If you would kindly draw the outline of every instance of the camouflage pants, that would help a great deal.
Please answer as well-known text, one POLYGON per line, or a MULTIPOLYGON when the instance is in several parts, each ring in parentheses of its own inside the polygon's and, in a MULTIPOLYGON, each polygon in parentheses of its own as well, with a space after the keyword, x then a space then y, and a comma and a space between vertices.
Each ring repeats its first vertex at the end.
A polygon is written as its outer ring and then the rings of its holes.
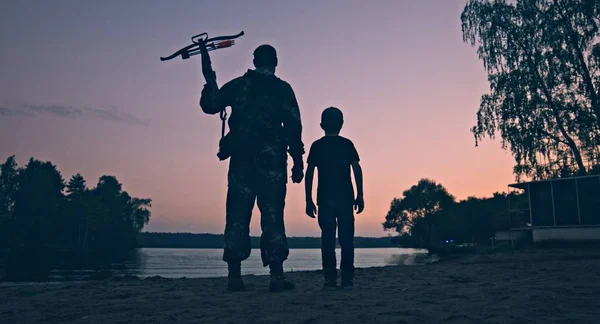
POLYGON ((255 167, 230 167, 228 178, 228 188, 226 206, 226 225, 224 235, 225 242, 223 260, 227 262, 245 260, 250 256, 251 248, 249 229, 253 209, 256 201, 261 214, 261 225, 262 233, 260 241, 261 257, 264 266, 280 264, 287 259, 289 252, 284 223, 284 210, 287 184, 286 173, 287 169, 264 172, 255 167))

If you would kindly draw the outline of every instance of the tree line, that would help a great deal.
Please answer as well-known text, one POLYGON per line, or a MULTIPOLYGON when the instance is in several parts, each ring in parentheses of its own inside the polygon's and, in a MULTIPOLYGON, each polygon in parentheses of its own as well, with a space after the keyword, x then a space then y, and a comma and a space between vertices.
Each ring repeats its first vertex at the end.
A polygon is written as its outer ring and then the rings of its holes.
POLYGON ((435 250, 447 242, 458 243, 465 243, 488 244, 498 230, 504 230, 524 224, 525 218, 514 217, 509 211, 509 198, 513 209, 527 208, 527 201, 522 193, 494 193, 492 197, 483 198, 471 197, 459 201, 442 185, 431 179, 423 178, 415 185, 404 191, 401 198, 393 198, 389 210, 382 225, 385 230, 396 231, 399 235, 395 241, 401 245, 425 248, 435 250))
POLYGON ((36 249, 67 250, 79 253, 112 253, 129 250, 137 246, 136 237, 150 220, 151 199, 133 197, 123 189, 116 177, 108 175, 101 176, 95 187, 89 188, 82 174, 74 174, 67 183, 55 165, 48 161, 42 161, 32 158, 21 168, 17 163, 14 156, 10 156, 0 167, 0 246, 16 249, 36 249))

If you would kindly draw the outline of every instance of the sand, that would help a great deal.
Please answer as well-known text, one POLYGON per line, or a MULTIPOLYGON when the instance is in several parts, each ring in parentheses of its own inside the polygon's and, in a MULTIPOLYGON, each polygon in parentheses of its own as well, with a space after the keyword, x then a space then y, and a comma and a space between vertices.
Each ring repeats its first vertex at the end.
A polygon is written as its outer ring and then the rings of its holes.
POLYGON ((102 281, 22 284, 18 283, 0 283, 0 323, 287 323, 544 323, 600 323, 600 251, 552 250, 469 256, 436 264, 360 269, 356 273, 356 286, 351 290, 322 291, 322 274, 316 271, 291 273, 287 276, 298 285, 294 291, 273 294, 267 291, 268 276, 246 276, 247 292, 227 293, 224 278, 195 279, 133 278, 118 278, 102 281))

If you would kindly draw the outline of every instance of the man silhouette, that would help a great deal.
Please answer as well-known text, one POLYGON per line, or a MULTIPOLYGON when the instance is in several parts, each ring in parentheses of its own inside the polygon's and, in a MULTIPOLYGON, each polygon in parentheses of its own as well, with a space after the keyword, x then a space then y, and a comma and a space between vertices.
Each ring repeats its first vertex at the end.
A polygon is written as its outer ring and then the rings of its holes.
POLYGON ((287 157, 288 151, 293 160, 292 179, 293 183, 300 183, 304 175, 303 156, 305 152, 301 137, 302 127, 298 104, 293 90, 288 83, 275 76, 275 72, 278 62, 276 50, 270 45, 262 45, 254 50, 254 70, 248 70, 243 76, 236 78, 217 89, 207 83, 202 90, 200 105, 203 111, 208 114, 216 114, 230 105, 229 134, 220 142, 221 152, 227 151, 231 159, 228 174, 228 188, 226 204, 226 224, 224 233, 225 241, 223 260, 228 263, 228 282, 227 286, 230 291, 237 291, 245 288, 241 276, 241 262, 249 257, 251 251, 249 229, 252 212, 256 200, 261 216, 261 226, 262 232, 260 246, 263 266, 269 266, 271 276, 269 290, 275 292, 294 288, 293 284, 284 277, 283 262, 287 259, 289 252, 284 224, 284 210, 287 180, 287 157))

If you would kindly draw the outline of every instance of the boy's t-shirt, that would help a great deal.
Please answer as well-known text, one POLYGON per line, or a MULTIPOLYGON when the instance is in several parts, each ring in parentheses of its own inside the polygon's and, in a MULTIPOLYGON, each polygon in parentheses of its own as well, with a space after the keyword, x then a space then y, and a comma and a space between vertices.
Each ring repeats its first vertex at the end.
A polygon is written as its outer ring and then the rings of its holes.
POLYGON ((317 204, 322 205, 328 203, 334 203, 338 204, 351 203, 355 200, 354 191, 351 179, 351 163, 360 160, 358 153, 354 145, 350 140, 340 136, 325 136, 312 143, 307 160, 307 164, 316 166, 318 175, 317 198, 317 204))

